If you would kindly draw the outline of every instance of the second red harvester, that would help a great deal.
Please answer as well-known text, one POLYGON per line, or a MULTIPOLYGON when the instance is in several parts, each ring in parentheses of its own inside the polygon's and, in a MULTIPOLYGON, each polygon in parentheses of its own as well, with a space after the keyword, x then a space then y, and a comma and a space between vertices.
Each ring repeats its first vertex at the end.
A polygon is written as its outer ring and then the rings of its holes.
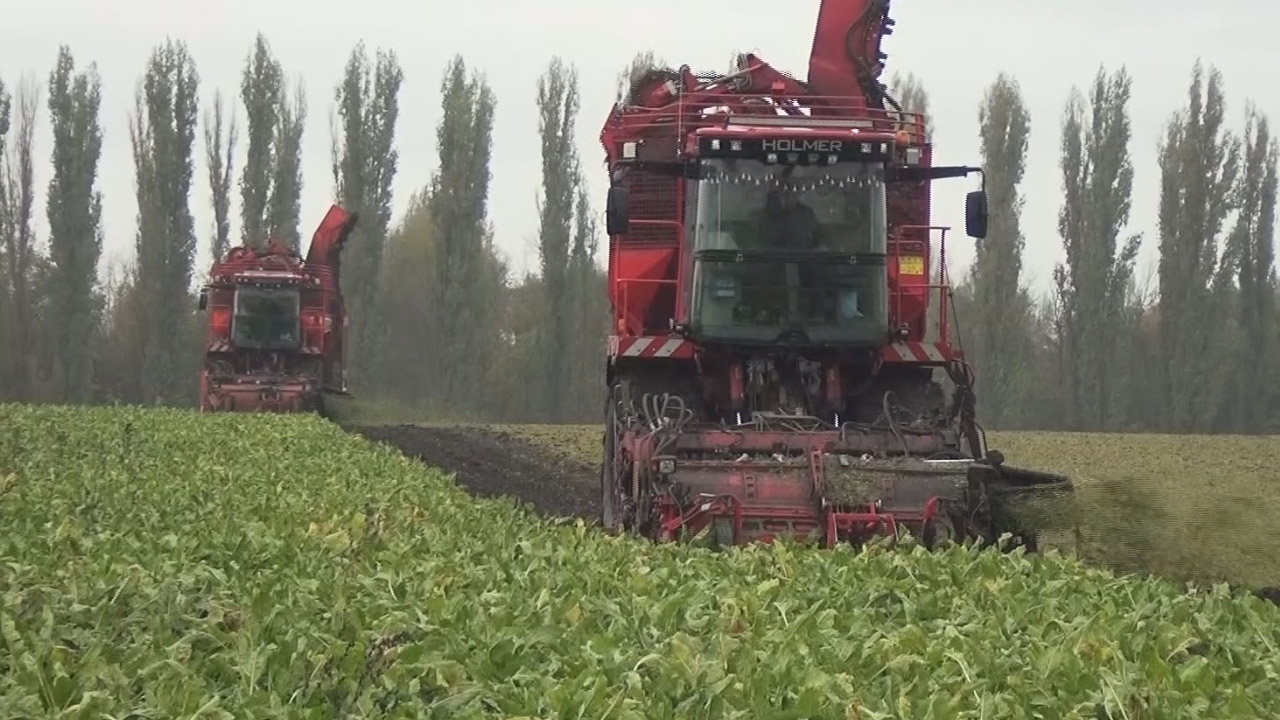
POLYGON ((214 263, 208 283, 201 292, 200 307, 209 313, 204 361, 200 377, 200 407, 202 411, 324 412, 324 395, 347 394, 346 349, 348 318, 340 287, 340 253, 357 220, 357 215, 333 204, 317 228, 305 258, 275 241, 260 247, 238 246, 214 263))

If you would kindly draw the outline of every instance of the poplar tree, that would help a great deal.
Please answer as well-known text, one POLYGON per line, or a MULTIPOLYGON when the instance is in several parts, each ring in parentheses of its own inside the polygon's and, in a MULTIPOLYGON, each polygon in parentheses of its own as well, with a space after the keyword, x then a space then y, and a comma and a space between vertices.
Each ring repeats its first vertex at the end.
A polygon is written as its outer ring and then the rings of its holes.
POLYGON ((196 238, 189 204, 194 168, 193 156, 198 118, 198 73, 184 42, 170 40, 153 50, 135 100, 136 108, 129 124, 135 167, 138 216, 136 284, 142 295, 145 318, 140 382, 144 402, 171 403, 193 394, 195 363, 199 347, 188 343, 192 301, 190 290, 196 238))
POLYGON ((244 244, 258 247, 265 242, 269 233, 269 214, 275 157, 275 142, 283 93, 283 71, 264 35, 260 33, 256 36, 254 46, 246 60, 241 79, 241 99, 246 112, 247 140, 246 157, 240 180, 241 206, 241 237, 244 244))
POLYGON ((230 118, 224 117, 224 99, 220 90, 215 94, 212 110, 205 113, 205 130, 204 134, 207 172, 211 193, 210 201, 214 214, 213 238, 211 244, 211 254, 215 260, 221 259, 230 247, 230 206, 235 152, 238 141, 238 130, 233 109, 230 118))
POLYGON ((576 149, 575 126, 580 101, 576 69, 555 57, 537 83, 538 130, 541 141, 542 191, 538 204, 540 220, 539 251, 542 281, 546 299, 543 324, 545 330, 542 360, 545 386, 548 390, 547 406, 552 420, 562 420, 565 410, 564 393, 567 383, 567 369, 564 356, 571 343, 571 287, 568 276, 576 197, 580 182, 580 166, 576 149))
POLYGON ((50 326, 55 335, 52 343, 57 389, 64 399, 75 402, 86 402, 92 390, 93 370, 90 340, 96 323, 95 290, 98 261, 102 249, 101 194, 96 188, 97 174, 103 139, 99 121, 101 86, 95 64, 78 73, 69 48, 62 46, 54 69, 49 76, 48 108, 53 132, 52 173, 47 192, 46 209, 50 232, 49 241, 50 257, 54 271, 51 304, 55 320, 50 326))
POLYGON ((1230 326, 1222 321, 1229 316, 1230 298, 1226 281, 1232 273, 1230 256, 1219 256, 1220 235, 1235 204, 1233 193, 1239 170, 1240 148, 1238 139, 1225 126, 1225 102, 1220 71, 1210 66, 1207 76, 1201 61, 1195 62, 1186 106, 1172 115, 1159 150, 1161 189, 1159 205, 1160 260, 1159 265, 1159 341, 1163 386, 1157 395, 1164 402, 1162 429, 1175 432, 1205 431, 1212 427, 1222 392, 1230 326))
POLYGON ((15 93, 10 93, 0 81, 0 253, 0 284, 3 288, 0 309, 4 355, 0 357, 5 369, 0 377, 6 381, 0 397, 13 400, 24 400, 30 397, 36 357, 32 351, 37 339, 35 324, 36 291, 34 277, 38 256, 32 224, 35 203, 34 184, 34 136, 39 96, 38 86, 32 81, 22 81, 15 93))
POLYGON ((889 95, 895 99, 904 113, 916 113, 923 117, 926 130, 925 134, 927 141, 932 142, 933 137, 932 118, 929 109, 929 98, 922 79, 912 72, 908 72, 904 75, 896 71, 890 77, 888 85, 889 95))
MULTIPOLYGON (((435 250, 432 318, 433 337, 427 363, 438 382, 436 393, 451 413, 476 413, 498 383, 490 364, 475 361, 495 351, 501 289, 492 249, 493 240, 488 215, 496 99, 484 76, 469 69, 461 56, 454 56, 440 79, 441 117, 436 133, 439 160, 428 189, 427 211, 435 250)), ((527 368, 519 367, 520 379, 527 381, 527 368)))
POLYGON ((1131 208, 1134 173, 1129 149, 1130 133, 1129 106, 1131 79, 1124 67, 1110 75, 1101 67, 1093 82, 1088 100, 1074 89, 1067 104, 1062 127, 1060 164, 1063 181, 1063 202, 1060 209, 1058 227, 1066 257, 1054 270, 1055 291, 1060 310, 1062 381, 1067 394, 1067 425, 1076 429, 1107 429, 1114 422, 1113 398, 1117 395, 1122 341, 1120 327, 1141 236, 1135 233, 1124 238, 1131 208))
POLYGON ((301 251, 300 210, 303 182, 301 160, 301 148, 307 111, 307 102, 304 88, 299 81, 292 97, 283 97, 278 109, 273 156, 272 178, 268 217, 268 236, 296 251, 301 251))
POLYGON ((1020 223, 1024 199, 1019 190, 1024 173, 1030 126, 1030 117, 1017 81, 1002 72, 986 90, 979 108, 981 151, 991 212, 987 237, 976 241, 975 260, 969 271, 974 313, 970 323, 975 371, 983 389, 981 396, 984 420, 996 427, 1016 424, 1030 353, 1028 332, 1031 302, 1021 280, 1022 256, 1025 242, 1020 223))
POLYGON ((343 257, 342 288, 351 318, 352 362, 353 383, 367 382, 377 334, 378 320, 374 316, 377 280, 391 216, 392 186, 398 167, 395 133, 399 112, 399 93, 403 80, 403 73, 394 52, 379 50, 372 64, 362 41, 352 49, 342 80, 335 88, 336 120, 332 150, 332 167, 336 195, 343 207, 360 214, 360 220, 347 242, 343 257))
POLYGON ((1237 264, 1238 295, 1238 321, 1241 337, 1233 356, 1234 373, 1229 386, 1230 426, 1226 429, 1256 433, 1273 430, 1271 421, 1280 397, 1278 363, 1277 291, 1274 242, 1277 195, 1277 157, 1280 151, 1267 117, 1252 105, 1247 108, 1242 157, 1243 166, 1235 192, 1239 213, 1228 242, 1237 264))

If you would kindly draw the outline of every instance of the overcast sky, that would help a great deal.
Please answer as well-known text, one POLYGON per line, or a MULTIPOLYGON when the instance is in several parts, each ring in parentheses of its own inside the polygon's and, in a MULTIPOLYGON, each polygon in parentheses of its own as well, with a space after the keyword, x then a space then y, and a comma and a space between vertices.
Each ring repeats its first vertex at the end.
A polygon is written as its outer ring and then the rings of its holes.
MULTIPOLYGON (((104 147, 101 168, 107 260, 115 263, 131 257, 135 212, 127 124, 134 88, 151 48, 168 36, 185 39, 197 61, 206 104, 217 87, 234 94, 243 62, 257 31, 265 32, 289 75, 303 79, 310 105, 304 145, 303 235, 307 238, 331 199, 329 116, 334 86, 355 41, 396 50, 405 72, 398 135, 400 162, 396 185, 396 215, 433 171, 440 76, 453 53, 486 74, 498 98, 491 205, 498 241, 519 269, 534 266, 539 162, 534 108, 535 80, 555 53, 579 68, 583 102, 578 125, 579 147, 598 208, 605 188, 598 132, 613 100, 616 76, 637 50, 650 49, 673 64, 688 63, 696 70, 725 70, 734 51, 755 51, 777 67, 804 77, 819 0, 710 2, 705 0, 647 0, 638 3, 574 0, 490 0, 483 2, 368 0, 358 4, 328 0, 220 0, 216 3, 173 0, 0 0, 0 4, 21 9, 0 14, 0 75, 11 88, 22 73, 37 73, 43 87, 60 43, 69 43, 79 64, 95 61, 103 78, 104 147)), ((1027 236, 1026 278, 1038 289, 1045 289, 1062 251, 1055 229, 1060 190, 1057 150, 1063 105, 1072 86, 1086 87, 1101 63, 1111 70, 1125 63, 1133 76, 1133 151, 1137 174, 1133 224, 1146 235, 1140 272, 1149 272, 1156 248, 1157 144, 1170 113, 1185 103, 1190 71, 1198 55, 1223 70, 1231 124, 1241 128, 1248 98, 1280 123, 1280 85, 1275 76, 1280 5, 1272 0, 1227 0, 1211 3, 1182 0, 894 0, 895 33, 885 43, 890 70, 912 70, 922 77, 931 97, 937 164, 978 164, 977 107, 983 90, 1002 69, 1017 75, 1032 115, 1023 225, 1027 236)), ((963 195, 977 180, 955 179, 935 187, 933 222, 958 228, 949 249, 953 276, 971 261, 972 247, 963 232, 963 195)), ((211 213, 202 163, 191 201, 201 239, 196 274, 207 271, 211 213)), ((47 160, 38 166, 40 236, 45 235, 43 192, 49 176, 47 160)), ((44 161, 51 147, 43 104, 37 151, 44 161)), ((232 234, 238 238, 238 194, 232 234)))

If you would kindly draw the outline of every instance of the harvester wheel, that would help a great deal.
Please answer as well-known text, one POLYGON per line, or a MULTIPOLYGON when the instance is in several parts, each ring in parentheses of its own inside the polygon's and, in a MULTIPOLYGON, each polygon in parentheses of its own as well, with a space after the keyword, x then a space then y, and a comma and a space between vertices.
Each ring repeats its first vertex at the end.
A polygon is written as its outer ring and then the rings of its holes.
POLYGON ((710 530, 710 534, 711 546, 715 549, 724 549, 734 546, 733 519, 720 517, 722 518, 717 518, 711 523, 710 530))
POLYGON ((926 548, 931 549, 942 547, 955 542, 957 538, 956 525, 946 513, 939 513, 933 517, 923 529, 921 540, 926 548))
POLYGON ((628 473, 624 471, 624 467, 628 467, 630 463, 624 463, 620 450, 621 438, 621 427, 618 419, 620 406, 627 398, 628 383, 624 380, 610 386, 607 396, 604 418, 603 456, 601 470, 601 524, 607 532, 621 532, 624 528, 623 484, 628 473))
POLYGON ((611 392, 605 416, 604 443, 603 459, 601 468, 602 510, 601 520, 603 528, 607 531, 616 531, 619 525, 616 503, 617 463, 616 458, 617 448, 616 403, 611 392))

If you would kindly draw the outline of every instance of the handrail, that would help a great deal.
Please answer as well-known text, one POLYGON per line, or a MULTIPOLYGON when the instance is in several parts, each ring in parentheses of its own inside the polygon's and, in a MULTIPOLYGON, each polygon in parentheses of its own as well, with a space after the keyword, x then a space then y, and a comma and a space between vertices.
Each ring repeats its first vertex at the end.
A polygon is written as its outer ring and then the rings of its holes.
MULTIPOLYGON (((635 225, 657 227, 673 227, 673 236, 670 240, 658 242, 642 240, 638 241, 630 240, 627 235, 620 236, 619 242, 611 242, 611 262, 613 267, 618 267, 618 259, 617 255, 621 250, 620 245, 626 245, 633 249, 663 247, 682 248, 684 240, 684 224, 681 220, 661 219, 629 219, 629 225, 635 225)), ((684 298, 677 291, 673 310, 676 317, 683 317, 686 311, 684 298)), ((676 278, 664 281, 679 287, 683 279, 684 268, 683 263, 677 262, 676 267, 676 278)), ((618 282, 643 281, 643 279, 633 279, 628 281, 619 280, 618 282)), ((622 317, 625 316, 625 305, 622 317)))
MULTIPOLYGON (((618 320, 624 323, 628 323, 629 311, 629 286, 633 284, 672 285, 678 286, 679 280, 667 278, 620 278, 614 281, 620 292, 620 310, 618 320)), ((614 328, 624 334, 631 330, 628 324, 620 328, 614 328)), ((644 332, 646 328, 642 325, 638 328, 638 332, 644 332)))
POLYGON ((686 92, 667 104, 654 107, 633 104, 619 105, 608 123, 623 127, 640 126, 656 128, 674 128, 679 135, 703 127, 723 126, 733 122, 730 118, 790 118, 806 126, 823 125, 855 128, 868 132, 887 133, 908 132, 911 144, 926 144, 925 116, 921 113, 890 110, 866 106, 862 98, 851 96, 802 95, 797 96, 768 93, 732 93, 708 91, 686 92))
POLYGON ((900 275, 893 291, 895 316, 901 321, 902 316, 902 301, 908 291, 926 291, 926 324, 929 310, 934 304, 930 296, 934 290, 938 291, 938 313, 937 324, 938 342, 945 344, 950 342, 948 305, 951 301, 948 291, 952 288, 950 283, 946 260, 946 236, 952 227, 937 225, 900 225, 895 228, 896 236, 887 242, 891 251, 896 246, 908 243, 922 243, 926 256, 932 247, 932 235, 935 230, 939 233, 937 266, 936 270, 930 273, 935 279, 920 283, 903 283, 900 275), (924 237, 916 238, 910 237, 916 233, 921 233, 924 237))

